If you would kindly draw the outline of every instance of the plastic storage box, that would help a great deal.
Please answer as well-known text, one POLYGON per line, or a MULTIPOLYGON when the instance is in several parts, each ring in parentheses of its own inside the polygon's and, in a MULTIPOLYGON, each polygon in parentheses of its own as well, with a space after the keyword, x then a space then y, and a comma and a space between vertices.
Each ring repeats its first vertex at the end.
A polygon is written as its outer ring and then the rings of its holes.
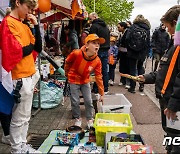
POLYGON ((128 100, 123 94, 114 94, 112 95, 105 95, 104 98, 104 102, 102 106, 102 112, 105 113, 130 113, 130 109, 132 106, 132 105, 128 100))
POLYGON ((106 131, 107 132, 117 132, 119 133, 124 132, 128 134, 130 134, 130 132, 132 129, 133 128, 132 123, 130 117, 130 115, 125 113, 97 113, 95 118, 94 125, 96 136, 96 144, 99 146, 104 146, 105 138, 106 131), (99 126, 97 125, 98 119, 111 120, 112 120, 116 122, 120 122, 124 123, 125 121, 129 124, 126 126, 99 126))

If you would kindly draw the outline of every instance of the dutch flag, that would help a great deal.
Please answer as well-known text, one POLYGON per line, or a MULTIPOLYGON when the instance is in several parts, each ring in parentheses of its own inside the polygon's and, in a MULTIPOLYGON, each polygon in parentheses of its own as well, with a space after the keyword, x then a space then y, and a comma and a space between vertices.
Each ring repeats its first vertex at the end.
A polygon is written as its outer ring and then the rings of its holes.
POLYGON ((14 106, 14 99, 12 95, 13 89, 13 83, 11 73, 11 71, 22 58, 22 47, 16 39, 15 37, 10 30, 10 29, 7 22, 7 17, 5 17, 2 22, 0 26, 0 112, 7 114, 11 114, 13 106, 14 106))

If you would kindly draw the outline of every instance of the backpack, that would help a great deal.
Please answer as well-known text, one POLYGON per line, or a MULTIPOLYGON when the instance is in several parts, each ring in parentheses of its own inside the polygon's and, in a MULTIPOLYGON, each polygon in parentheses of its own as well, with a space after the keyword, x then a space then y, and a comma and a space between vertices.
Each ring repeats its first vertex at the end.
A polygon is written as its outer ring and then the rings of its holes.
POLYGON ((142 51, 140 50, 144 49, 147 44, 147 40, 148 36, 147 37, 147 32, 144 28, 137 26, 139 25, 134 25, 132 26, 128 29, 128 30, 126 38, 128 43, 128 47, 133 50, 137 52, 142 51))

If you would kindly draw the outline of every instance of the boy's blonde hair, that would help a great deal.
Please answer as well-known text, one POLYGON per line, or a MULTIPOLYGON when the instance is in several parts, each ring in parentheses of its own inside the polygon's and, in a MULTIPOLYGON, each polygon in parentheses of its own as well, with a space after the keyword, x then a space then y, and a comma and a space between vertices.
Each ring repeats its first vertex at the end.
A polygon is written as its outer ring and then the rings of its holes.
MULTIPOLYGON (((33 9, 37 7, 37 0, 18 0, 20 4, 22 4, 26 3, 30 9, 33 9)), ((14 10, 16 7, 16 0, 10 0, 10 5, 12 10, 14 10)))

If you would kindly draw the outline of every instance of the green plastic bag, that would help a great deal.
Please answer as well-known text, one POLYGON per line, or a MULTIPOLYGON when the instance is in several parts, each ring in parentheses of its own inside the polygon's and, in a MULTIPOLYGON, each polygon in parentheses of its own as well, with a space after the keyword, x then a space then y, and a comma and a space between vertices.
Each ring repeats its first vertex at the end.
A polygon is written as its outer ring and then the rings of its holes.
MULTIPOLYGON (((53 83, 51 82, 47 82, 41 81, 40 86, 41 103, 41 108, 44 109, 48 109, 57 107, 60 103, 61 104, 63 97, 63 89, 59 87, 53 83)), ((33 100, 33 107, 38 108, 38 93, 36 93, 35 95, 34 93, 33 100)))

